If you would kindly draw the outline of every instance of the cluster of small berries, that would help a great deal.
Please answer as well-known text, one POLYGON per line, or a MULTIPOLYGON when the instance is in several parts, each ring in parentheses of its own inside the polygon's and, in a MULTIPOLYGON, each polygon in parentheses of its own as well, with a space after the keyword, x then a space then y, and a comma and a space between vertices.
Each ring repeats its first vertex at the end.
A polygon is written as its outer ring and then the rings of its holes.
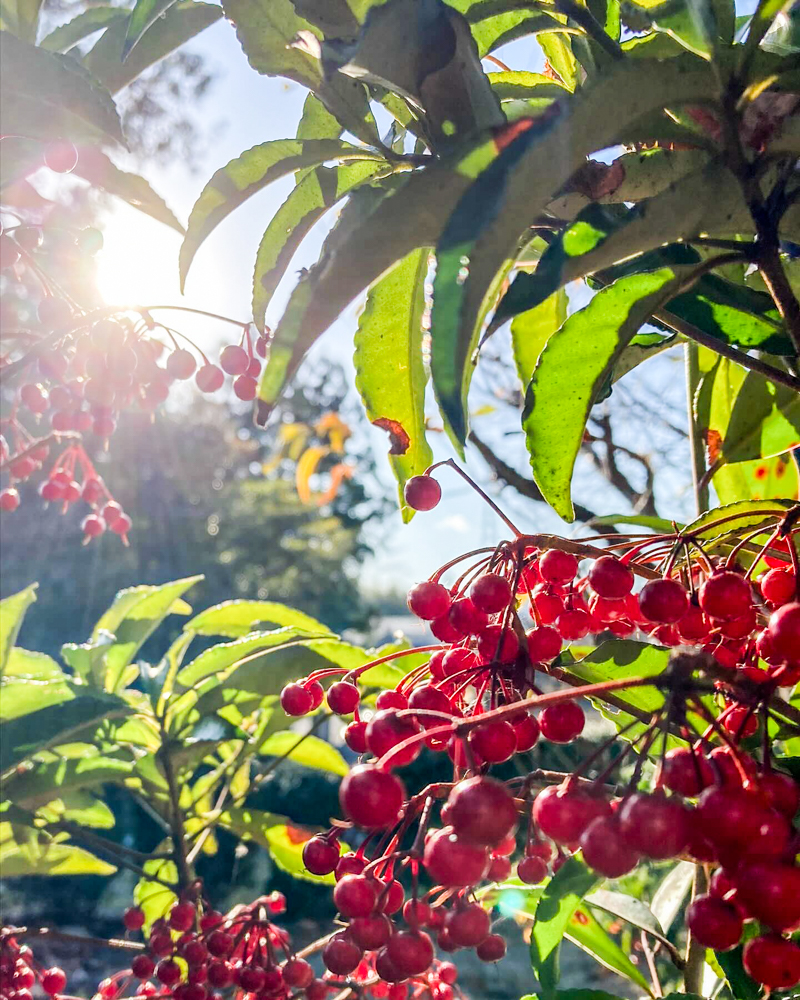
MULTIPOLYGON (((743 920, 758 920, 765 932, 747 944, 746 967, 757 981, 776 988, 800 983, 800 947, 781 935, 800 926, 800 869, 794 863, 798 836, 792 824, 800 802, 800 787, 791 776, 774 769, 768 755, 759 764, 739 744, 769 718, 769 700, 777 689, 800 679, 800 605, 797 601, 795 557, 780 522, 760 554, 773 562, 755 586, 734 560, 720 566, 705 559, 678 571, 657 572, 651 552, 663 554, 663 540, 622 544, 623 555, 566 542, 548 547, 525 537, 463 558, 475 560, 449 588, 440 578, 462 560, 454 560, 408 593, 409 609, 429 624, 439 643, 408 652, 430 652, 429 662, 410 671, 393 689, 380 692, 366 720, 357 678, 380 660, 349 671, 327 667, 283 688, 281 707, 294 717, 317 710, 325 698, 331 712, 354 718, 344 729, 349 748, 376 759, 357 765, 341 783, 342 813, 356 826, 373 833, 357 851, 340 855, 341 824, 307 842, 303 857, 309 872, 335 875, 334 901, 347 926, 333 937, 322 958, 333 972, 350 971, 367 956, 388 983, 423 973, 434 961, 434 942, 443 952, 471 946, 487 962, 500 959, 506 948, 475 893, 484 882, 501 882, 512 873, 518 824, 525 827, 515 873, 521 881, 537 885, 578 849, 588 865, 607 878, 625 875, 644 859, 686 858, 717 867, 711 894, 690 911, 692 933, 708 947, 733 948, 741 939, 743 920), (558 661, 564 643, 602 634, 627 637, 635 631, 662 645, 688 647, 689 677, 704 674, 700 685, 685 687, 676 669, 673 695, 663 713, 627 745, 644 753, 664 728, 675 730, 688 744, 665 753, 653 792, 638 791, 635 783, 619 798, 608 793, 609 767, 593 780, 580 776, 588 761, 561 783, 537 791, 532 776, 500 782, 486 771, 532 748, 540 737, 563 744, 583 731, 584 715, 572 686, 542 696, 537 675, 566 680, 558 661), (414 761, 424 747, 449 754, 455 779, 410 797, 395 770, 414 761), (710 685, 722 709, 716 717, 701 700, 710 685), (419 899, 416 880, 423 869, 435 888, 419 899), (411 849, 400 847, 415 822, 419 831, 411 849), (582 548, 591 552, 589 569, 580 577, 582 548), (397 876, 410 870, 411 897, 397 876), (533 624, 526 630, 520 616, 526 607, 533 624), (691 735, 698 718, 708 729, 691 735), (637 574, 647 581, 635 592, 637 574)), ((441 495, 438 483, 427 475, 410 481, 406 498, 415 509, 432 509, 441 495)))
MULTIPOLYGON (((157 324, 146 310, 108 315, 94 321, 66 297, 53 295, 49 288, 37 308, 37 320, 45 345, 35 349, 35 377, 18 388, 3 427, 5 436, 0 453, 0 471, 8 471, 10 482, 0 495, 0 510, 10 512, 20 505, 20 494, 16 484, 29 478, 47 457, 47 444, 61 435, 71 438, 94 435, 104 447, 116 430, 120 412, 136 407, 149 413, 166 401, 174 384, 193 378, 200 392, 213 393, 223 386, 226 374, 233 377, 233 392, 242 401, 254 400, 268 341, 264 336, 252 337, 249 326, 242 327, 240 341, 222 348, 218 366, 181 332, 157 324)), ((5 271, 14 274, 19 267, 40 270, 35 254, 42 241, 42 230, 35 227, 17 227, 0 234, 0 262, 5 271)), ((83 530, 85 538, 97 537, 107 527, 124 536, 130 525, 120 530, 91 516, 83 530)), ((66 498, 54 496, 58 487, 46 483, 47 500, 66 498)), ((6 356, 0 359, 0 369, 14 363, 6 356)))
POLYGON ((3 928, 0 932, 0 1000, 33 1000, 33 990, 37 988, 47 996, 52 997, 62 994, 66 986, 67 977, 60 967, 44 968, 36 961, 32 950, 28 945, 20 944, 14 934, 3 928))

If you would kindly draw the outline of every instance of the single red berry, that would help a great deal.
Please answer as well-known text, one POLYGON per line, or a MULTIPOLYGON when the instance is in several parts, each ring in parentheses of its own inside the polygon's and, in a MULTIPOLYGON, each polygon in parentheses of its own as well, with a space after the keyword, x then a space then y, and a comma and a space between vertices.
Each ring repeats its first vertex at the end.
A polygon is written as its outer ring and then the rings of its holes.
POLYGON ((485 846, 494 846, 500 843, 515 830, 518 818, 517 808, 513 796, 502 782, 487 776, 478 776, 460 782, 453 788, 447 801, 448 819, 460 841, 485 846))
POLYGON ((0 491, 0 510, 7 512, 15 511, 20 506, 20 496, 18 490, 13 487, 8 487, 0 491))
POLYGON ((447 826, 430 835, 426 840, 423 862, 425 867, 434 883, 449 887, 475 885, 483 879, 488 871, 490 859, 486 848, 462 840, 456 836, 452 827, 447 826))
POLYGON ((346 875, 337 882, 333 895, 333 900, 337 908, 342 915, 348 917, 367 916, 372 913, 375 908, 377 900, 377 894, 376 880, 362 875, 346 875))
POLYGON ((789 775, 774 770, 760 776, 758 780, 758 788, 760 792, 774 809, 776 809, 790 819, 794 817, 800 805, 800 785, 789 775))
POLYGON ((513 724, 516 742, 516 751, 520 754, 531 749, 536 743, 540 735, 540 727, 536 718, 531 715, 526 715, 523 719, 513 724))
POLYGON ((109 525, 107 524, 111 531, 121 536, 125 536, 132 529, 132 522, 130 518, 127 514, 123 513, 115 519, 113 524, 109 525))
POLYGON ((340 858, 338 843, 316 835, 306 842, 303 848, 302 856, 306 870, 316 875, 322 876, 332 873, 335 869, 340 858))
POLYGON ((106 525, 102 518, 96 514, 88 514, 81 522, 81 528, 86 538, 94 538, 98 537, 104 533, 106 529, 106 525))
POLYGON ((782 606, 771 615, 768 625, 768 631, 772 647, 775 653, 788 659, 794 661, 800 658, 800 602, 796 601, 782 606))
POLYGON ((745 970, 754 980, 771 989, 787 989, 800 983, 800 946, 789 940, 776 935, 766 935, 752 939, 745 944, 742 961, 745 970))
MULTIPOLYGON (((417 723, 411 718, 400 718, 395 710, 389 709, 376 712, 367 724, 366 735, 367 747, 379 759, 419 733, 420 729, 417 723)), ((415 760, 419 755, 424 744, 418 740, 392 754, 388 761, 391 767, 405 766, 415 760)))
POLYGON ((498 934, 489 934, 480 944, 476 950, 477 957, 482 961, 487 963, 500 961, 505 957, 506 951, 506 943, 504 938, 498 934))
POLYGON ((353 713, 360 700, 360 693, 357 686, 348 682, 342 681, 332 684, 327 693, 327 700, 329 708, 338 715, 348 715, 353 713))
POLYGON ((231 954, 235 943, 232 935, 222 930, 214 930, 208 937, 206 941, 206 945, 210 953, 217 958, 224 958, 231 954))
POLYGON ((486 573, 473 582, 468 595, 477 609, 487 614, 496 614, 508 607, 513 597, 510 584, 505 578, 495 573, 486 573))
POLYGON ((141 929, 145 922, 145 913, 138 907, 128 907, 123 914, 123 922, 126 929, 133 931, 141 929))
POLYGON ((548 873, 548 868, 546 863, 542 858, 532 856, 527 857, 520 861, 517 867, 517 874, 521 881, 527 884, 538 884, 546 878, 548 873))
POLYGON ((264 970, 256 966, 244 966, 237 971, 237 983, 244 990, 248 992, 257 993, 264 988, 266 980, 266 975, 264 970))
POLYGON ((610 812, 610 806, 606 800, 596 795, 592 795, 576 787, 563 784, 559 786, 549 786, 536 796, 532 812, 534 820, 542 832, 557 843, 568 844, 576 844, 584 831, 593 820, 610 812))
POLYGON ((748 844, 757 837, 764 819, 765 810, 756 795, 740 787, 722 787, 714 786, 706 789, 699 797, 696 810, 697 824, 704 830, 706 837, 719 847, 736 851, 745 850, 748 844))
POLYGON ((149 979, 153 974, 155 970, 155 963, 149 955, 141 954, 134 957, 131 963, 131 971, 136 978, 142 980, 149 979))
POLYGON ((367 723, 362 721, 352 721, 344 730, 344 738, 347 745, 355 754, 363 754, 367 752, 367 746, 366 735, 367 723))
POLYGON ((448 615, 449 619, 454 628, 463 635, 476 635, 488 626, 488 616, 483 612, 478 610, 469 598, 461 598, 453 602, 448 615))
POLYGON ((586 611, 580 608, 567 609, 558 616, 555 622, 555 627, 565 641, 572 641, 582 639, 592 631, 592 619, 586 611))
POLYGON ((357 945, 365 951, 373 951, 386 945, 392 934, 393 928, 389 919, 384 913, 372 915, 357 916, 350 920, 348 927, 348 932, 357 945))
POLYGON ((446 614, 450 608, 451 600, 450 592, 442 585, 436 582, 428 580, 415 585, 407 594, 407 603, 410 611, 422 620, 432 621, 446 614))
POLYGON ((769 858, 743 863, 736 872, 735 881, 739 896, 751 915, 775 931, 792 931, 800 922, 800 869, 791 864, 769 858))
POLYGON ((249 365, 249 357, 246 351, 241 347, 237 345, 228 345, 222 351, 220 355, 220 365, 224 372, 233 376, 241 376, 246 372, 249 365))
POLYGON ((573 554, 556 549, 551 549, 544 552, 538 560, 538 568, 542 579, 548 583, 560 585, 566 584, 573 580, 578 571, 578 560, 573 554))
POLYGON ((196 907, 191 903, 176 903, 170 912, 168 919, 169 925, 174 929, 180 931, 188 931, 194 926, 197 914, 196 907))
POLYGON ((517 739, 514 727, 503 719, 481 725, 471 731, 468 738, 470 744, 484 761, 491 763, 500 763, 510 759, 517 750, 517 739))
POLYGON ((335 975, 343 976, 348 975, 356 969, 362 957, 362 950, 343 932, 338 932, 331 937, 322 950, 322 960, 327 969, 335 975))
POLYGON ((168 930, 164 929, 160 930, 153 930, 150 935, 148 942, 148 949, 155 957, 164 957, 170 955, 174 950, 174 945, 173 940, 168 930))
POLYGON ((659 772, 659 782, 671 790, 688 797, 694 797, 714 782, 714 771, 704 754, 699 748, 692 749, 679 746, 667 752, 659 772))
POLYGON ((403 784, 397 776, 372 765, 359 765, 351 770, 341 783, 339 794, 341 806, 346 816, 358 825, 368 829, 384 829, 394 824, 398 817, 406 798, 406 793, 403 784))
POLYGON ((208 393, 212 393, 218 390, 224 384, 224 373, 218 366, 209 363, 204 365, 197 369, 195 376, 195 382, 201 392, 208 393))
POLYGON ((312 695, 301 683, 293 682, 284 687, 281 692, 280 699, 281 707, 287 715, 298 717, 305 715, 312 710, 312 695))
POLYGON ((28 383, 20 387, 19 391, 21 403, 34 414, 40 414, 45 412, 50 405, 49 398, 47 391, 44 387, 37 383, 28 383))
POLYGON ((719 951, 728 951, 735 947, 741 939, 743 928, 742 918, 735 906, 718 898, 706 895, 696 897, 687 909, 686 923, 692 935, 701 945, 719 951))
POLYGON ((686 590, 678 581, 670 579, 649 580, 644 586, 638 596, 640 610, 643 616, 649 621, 661 624, 672 624, 681 620, 689 608, 689 599, 686 590))
POLYGON ((468 903, 453 910, 446 916, 445 927, 453 942, 459 947, 475 947, 489 935, 491 927, 491 919, 489 913, 478 903, 468 903))
POLYGON ((441 724, 443 720, 434 716, 426 716, 424 712, 435 712, 450 715, 454 711, 450 700, 444 692, 430 684, 424 684, 415 688, 410 695, 408 703, 409 708, 420 712, 417 722, 424 728, 429 728, 441 724))
POLYGON ((326 980, 319 979, 314 979, 305 989, 305 1000, 327 1000, 331 988, 326 980))
POLYGON ((669 798, 659 791, 651 795, 637 791, 626 799, 617 814, 622 833, 628 844, 648 857, 659 860, 674 857, 681 853, 689 843, 692 821, 690 812, 678 798, 669 798))
POLYGON ((623 836, 616 815, 600 816, 592 821, 579 839, 585 862, 593 869, 607 878, 617 878, 633 870, 639 862, 641 857, 640 853, 627 842, 623 836))
POLYGON ((184 380, 189 379, 195 372, 197 365, 195 358, 191 352, 182 348, 177 348, 169 354, 166 363, 166 371, 173 379, 184 380))
POLYGON ((252 357, 249 362, 248 367, 245 374, 250 377, 257 380, 261 372, 261 363, 256 357, 252 357))
POLYGON ((491 859, 489 870, 487 874, 488 880, 492 882, 503 882, 510 876, 512 868, 510 860, 506 857, 493 855, 491 859))
POLYGON ((519 642, 516 635, 510 627, 499 624, 489 624, 480 631, 478 635, 477 650, 480 657, 487 663, 512 663, 516 658, 519 651, 519 642))
POLYGON ((441 498, 441 487, 437 480, 427 475, 418 475, 407 480, 404 487, 404 496, 406 504, 413 509, 419 511, 427 511, 436 507, 441 498))
POLYGON ((99 504, 105 496, 105 490, 101 479, 97 477, 88 477, 83 481, 82 496, 83 501, 92 506, 99 504))
POLYGON ((752 595, 749 583, 738 573, 728 570, 714 572, 700 587, 698 595, 701 610, 712 618, 722 620, 735 619, 747 613, 752 607, 752 595))
POLYGON ((348 852, 340 857, 335 870, 335 877, 337 881, 349 874, 361 874, 366 866, 364 859, 352 852, 348 852))
POLYGON ((768 571, 759 578, 759 585, 764 599, 775 606, 782 605, 792 600, 797 592, 797 582, 794 572, 787 568, 776 568, 768 571))
POLYGON ((53 967, 42 973, 41 984, 42 990, 49 995, 54 996, 60 993, 65 989, 67 981, 66 973, 59 967, 53 967))
POLYGON ((454 677, 460 674, 463 678, 463 672, 475 669, 479 663, 477 655, 470 649, 462 646, 451 649, 444 655, 442 662, 442 669, 445 677, 454 677))
POLYGON ((283 981, 287 986, 300 988, 301 989, 307 987, 314 979, 314 973, 313 969, 309 963, 302 959, 295 958, 287 961, 282 969, 282 975, 283 981))
POLYGON ((529 655, 534 663, 549 662, 559 655, 562 645, 561 633, 556 628, 549 626, 540 626, 529 630, 526 636, 529 655))
POLYGON ((159 962, 156 968, 155 973, 156 978, 167 987, 175 986, 180 980, 182 976, 181 966, 173 959, 166 958, 159 962))
POLYGON ((387 950, 391 963, 402 978, 421 974, 427 970, 432 963, 434 958, 433 944, 429 935, 423 931, 410 929, 396 932, 390 939, 387 945, 387 950))
POLYGON ((580 735, 585 725, 585 716, 583 711, 576 701, 570 701, 548 706, 541 713, 539 717, 539 724, 542 736, 551 742, 563 744, 569 743, 580 735))
POLYGON ((235 395, 242 401, 251 401, 257 396, 258 386, 257 380, 248 375, 241 375, 234 380, 233 387, 235 395))
POLYGON ((624 598, 631 592, 634 581, 634 576, 632 571, 629 567, 614 556, 602 556, 595 561, 588 574, 588 580, 593 590, 601 597, 613 600, 618 600, 624 598))
POLYGON ((44 153, 44 163, 51 170, 58 173, 70 173, 78 164, 78 151, 72 143, 66 140, 57 140, 47 144, 44 153))

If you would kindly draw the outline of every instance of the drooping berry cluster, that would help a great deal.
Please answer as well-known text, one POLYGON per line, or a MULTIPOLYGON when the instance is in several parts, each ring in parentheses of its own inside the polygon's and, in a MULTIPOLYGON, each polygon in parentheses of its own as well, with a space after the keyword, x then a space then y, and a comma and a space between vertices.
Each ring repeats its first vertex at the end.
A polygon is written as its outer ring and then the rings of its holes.
MULTIPOLYGON (((502 957, 505 947, 481 901, 480 885, 503 880, 511 873, 519 825, 524 833, 515 871, 523 882, 538 884, 578 849, 587 864, 606 877, 620 877, 642 861, 684 857, 716 868, 711 890, 689 911, 690 928, 701 943, 724 950, 740 942, 743 920, 758 919, 764 932, 747 943, 744 964, 754 979, 773 988, 800 983, 800 947, 782 935, 800 925, 800 868, 795 863, 797 835, 792 823, 800 802, 800 785, 776 767, 767 750, 758 762, 740 744, 773 718, 777 690, 800 679, 800 606, 796 593, 797 568, 792 511, 767 524, 746 569, 736 561, 736 545, 723 563, 708 557, 689 535, 630 540, 614 536, 608 549, 546 537, 518 535, 513 541, 454 560, 409 591, 408 605, 440 642, 409 651, 430 653, 427 663, 410 671, 393 689, 378 693, 374 712, 364 719, 358 676, 396 653, 350 671, 328 667, 283 688, 283 710, 296 717, 316 710, 325 698, 332 712, 352 717, 344 736, 353 751, 374 758, 355 767, 340 785, 343 815, 369 835, 357 850, 340 856, 341 823, 306 843, 305 866, 315 874, 335 873, 334 901, 346 925, 322 957, 332 971, 349 972, 367 957, 388 983, 423 974, 434 960, 434 943, 445 952, 469 946, 488 962, 502 957), (663 710, 633 721, 626 751, 592 778, 583 776, 606 747, 596 750, 575 772, 544 788, 535 773, 503 783, 488 773, 490 768, 532 748, 540 737, 565 744, 581 734, 585 716, 575 697, 635 683, 624 679, 583 689, 560 656, 563 645, 593 636, 629 637, 633 634, 662 646, 682 646, 666 674, 657 682, 665 693, 663 710), (410 797, 396 770, 414 761, 424 748, 450 755, 454 782, 432 785, 410 797), (642 760, 658 738, 664 748, 654 789, 640 789, 641 763, 623 794, 613 793, 608 778, 632 750, 642 760), (538 678, 545 675, 569 684, 543 695, 538 678), (748 575, 764 557, 770 566, 754 586, 748 575), (420 895, 417 880, 424 873, 435 888, 420 895), (450 586, 443 582, 446 572, 461 572, 450 586), (668 750, 667 736, 681 744, 668 750), (416 828, 413 846, 403 846, 416 828)), ((436 481, 427 475, 410 481, 406 497, 416 509, 432 509, 442 493, 436 481)))
POLYGON ((33 992, 36 988, 48 996, 53 997, 63 994, 68 979, 60 967, 44 968, 35 958, 33 951, 28 945, 20 944, 14 934, 4 929, 0 929, 0 1000, 33 1000, 33 992))

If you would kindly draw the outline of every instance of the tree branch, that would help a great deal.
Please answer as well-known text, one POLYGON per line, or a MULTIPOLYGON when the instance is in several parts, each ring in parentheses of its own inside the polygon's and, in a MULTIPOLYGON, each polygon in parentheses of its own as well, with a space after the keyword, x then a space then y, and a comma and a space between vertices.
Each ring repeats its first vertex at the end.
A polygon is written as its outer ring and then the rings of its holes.
POLYGON ((585 450, 597 467, 612 486, 620 492, 631 505, 636 513, 641 513, 651 516, 658 516, 653 497, 654 474, 651 466, 645 457, 617 444, 613 440, 610 415, 606 414, 600 417, 593 417, 594 422, 600 425, 603 437, 590 436, 590 442, 602 442, 604 446, 604 456, 603 460, 589 446, 585 450), (646 485, 644 491, 637 490, 619 468, 616 462, 616 452, 623 453, 643 466, 646 476, 646 485))

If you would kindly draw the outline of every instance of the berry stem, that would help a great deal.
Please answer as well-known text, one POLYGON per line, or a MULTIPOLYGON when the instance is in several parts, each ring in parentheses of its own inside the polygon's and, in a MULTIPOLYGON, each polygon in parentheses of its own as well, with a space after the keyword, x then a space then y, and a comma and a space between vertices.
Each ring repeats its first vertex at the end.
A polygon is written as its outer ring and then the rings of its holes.
POLYGON ((455 470, 480 496, 487 504, 501 519, 513 533, 515 538, 519 539, 523 535, 519 530, 500 508, 472 479, 464 470, 459 467, 453 459, 448 459, 441 462, 435 463, 425 470, 425 475, 430 475, 432 471, 443 466, 448 466, 455 470))
POLYGON ((52 443, 59 443, 65 440, 76 440, 80 441, 82 437, 80 433, 72 431, 61 431, 52 433, 40 439, 36 439, 22 451, 16 454, 10 455, 8 459, 4 462, 0 463, 0 473, 4 472, 12 464, 20 460, 25 458, 40 447, 44 447, 52 443))

